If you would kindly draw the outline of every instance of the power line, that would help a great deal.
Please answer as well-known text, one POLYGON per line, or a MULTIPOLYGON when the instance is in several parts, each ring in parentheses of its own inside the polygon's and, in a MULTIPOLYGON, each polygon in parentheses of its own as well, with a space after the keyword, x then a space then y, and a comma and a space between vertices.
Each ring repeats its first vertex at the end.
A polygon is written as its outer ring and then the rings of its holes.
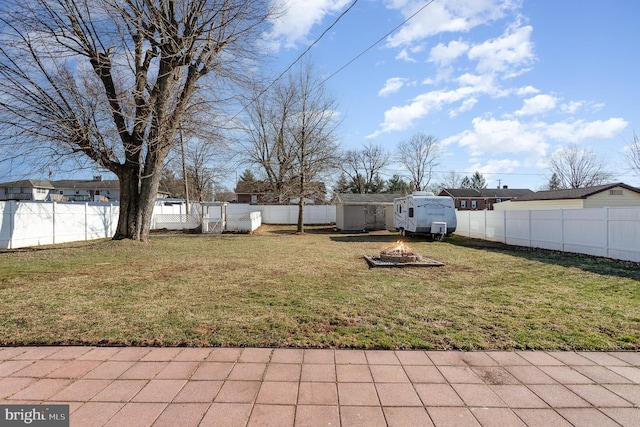
POLYGON ((289 71, 332 29, 355 5, 359 0, 354 0, 331 24, 293 61, 268 85, 246 105, 229 120, 232 121, 248 108, 253 103, 265 93, 289 71))
POLYGON ((372 44, 357 55, 337 70, 322 81, 318 84, 323 84, 330 79, 354 62, 370 50, 392 34, 412 19, 430 5, 435 2, 435 0, 431 0, 424 5, 398 25, 389 31, 378 39, 372 44))

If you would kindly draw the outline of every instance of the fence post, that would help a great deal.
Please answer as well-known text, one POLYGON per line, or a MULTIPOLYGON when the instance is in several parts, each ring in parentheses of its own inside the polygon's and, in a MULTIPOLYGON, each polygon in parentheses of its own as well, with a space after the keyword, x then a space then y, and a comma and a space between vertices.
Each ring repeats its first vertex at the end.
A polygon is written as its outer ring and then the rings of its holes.
POLYGON ((604 210, 604 219, 603 223, 604 227, 604 251, 605 257, 609 258, 609 207, 605 207, 604 210))
POLYGON ((564 235, 565 237, 564 228, 564 222, 565 224, 564 217, 564 209, 560 209, 560 221, 561 231, 560 229, 561 237, 560 235, 561 243, 561 251, 564 252, 565 250, 565 242, 564 235))
POLYGON ((531 210, 528 210, 528 247, 531 247, 532 245, 532 219, 531 210))
POLYGON ((84 220, 85 240, 86 241, 88 241, 88 202, 85 202, 84 220))
POLYGON ((507 244, 507 210, 504 210, 502 211, 503 215, 503 235, 504 243, 507 244))
POLYGON ((56 242, 56 206, 57 202, 53 201, 55 202, 52 202, 52 243, 55 244, 56 242))

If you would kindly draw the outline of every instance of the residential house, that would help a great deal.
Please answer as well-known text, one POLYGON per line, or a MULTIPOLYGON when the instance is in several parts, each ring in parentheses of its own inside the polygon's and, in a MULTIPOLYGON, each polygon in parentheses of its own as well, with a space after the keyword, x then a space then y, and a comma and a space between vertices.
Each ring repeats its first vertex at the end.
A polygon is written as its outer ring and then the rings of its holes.
POLYGON ((533 194, 533 191, 528 189, 509 189, 506 185, 501 188, 469 189, 444 189, 437 195, 442 196, 448 196, 453 198, 455 203, 456 210, 494 210, 494 205, 505 201, 518 199, 527 195, 533 194))
MULTIPOLYGON (((291 182, 285 185, 285 189, 291 189, 291 191, 283 191, 281 195, 275 194, 272 190, 271 182, 255 180, 256 181, 239 181, 236 186, 235 190, 237 203, 254 204, 298 204, 299 197, 291 197, 295 194, 296 182, 291 182)), ((307 187, 312 196, 305 198, 305 204, 325 204, 326 190, 324 183, 320 182, 312 182, 307 184, 307 187)))
POLYGON ((336 228, 344 232, 354 232, 378 230, 395 230, 393 223, 394 211, 394 199, 404 196, 401 194, 360 194, 342 193, 337 195, 335 199, 336 209, 336 228))
POLYGON ((640 207, 640 189, 623 183, 620 182, 576 189, 567 189, 548 191, 540 191, 495 205, 495 210, 544 210, 567 209, 599 208, 606 207, 640 207))
POLYGON ((48 200, 50 193, 54 188, 51 182, 45 181, 26 179, 28 180, 23 180, 1 183, 0 184, 0 201, 17 200, 17 201, 24 200, 43 201, 48 200))
MULTIPOLYGON (((69 202, 87 202, 91 201, 96 202, 117 202, 120 198, 119 180, 105 180, 100 176, 96 176, 90 180, 60 180, 50 181, 26 180, 0 183, 0 201, 11 200, 19 200, 69 202)), ((165 191, 158 191, 158 198, 169 197, 169 194, 165 191)))

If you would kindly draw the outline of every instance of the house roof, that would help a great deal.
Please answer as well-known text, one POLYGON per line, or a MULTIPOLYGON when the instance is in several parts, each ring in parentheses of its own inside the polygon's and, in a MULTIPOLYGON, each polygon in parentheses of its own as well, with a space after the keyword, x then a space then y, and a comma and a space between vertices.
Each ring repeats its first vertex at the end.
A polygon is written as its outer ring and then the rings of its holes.
POLYGON ((534 193, 531 189, 514 189, 502 188, 494 189, 490 188, 480 189, 452 189, 448 188, 441 191, 440 195, 448 195, 455 198, 507 198, 520 199, 521 197, 525 197, 534 193))
MULTIPOLYGON (((238 181, 236 185, 235 192, 237 194, 266 194, 271 193, 271 182, 258 180, 256 181, 238 181)), ((322 182, 307 182, 307 190, 311 192, 326 194, 325 184, 322 182)), ((287 183, 287 185, 295 185, 298 183, 287 183)))
POLYGON ((28 179, 24 180, 0 183, 0 187, 7 188, 32 188, 63 189, 108 189, 119 190, 119 180, 63 180, 49 181, 28 179))
POLYGON ((336 198, 336 204, 355 204, 353 205, 361 204, 393 204, 394 199, 404 196, 401 194, 388 193, 383 194, 379 193, 373 194, 365 194, 343 193, 339 193, 336 198))
POLYGON ((119 190, 119 180, 58 180, 56 181, 52 181, 51 183, 55 189, 73 188, 74 189, 102 189, 119 190))
POLYGON ((28 180, 21 180, 8 182, 0 183, 0 187, 5 188, 37 188, 35 187, 42 188, 53 189, 54 187, 51 182, 38 180, 26 179, 28 180))
POLYGON ((596 186, 574 189, 567 189, 547 191, 539 191, 523 197, 519 198, 513 201, 551 200, 574 199, 585 199, 591 196, 616 187, 621 187, 640 194, 640 188, 633 187, 629 185, 620 182, 618 183, 614 183, 596 186))

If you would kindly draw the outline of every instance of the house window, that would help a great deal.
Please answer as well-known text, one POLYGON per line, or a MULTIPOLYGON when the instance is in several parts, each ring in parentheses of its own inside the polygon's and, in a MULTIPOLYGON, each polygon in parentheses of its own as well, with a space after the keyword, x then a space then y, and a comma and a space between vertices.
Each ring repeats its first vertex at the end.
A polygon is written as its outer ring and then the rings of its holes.
POLYGON ((96 195, 100 195, 100 190, 96 190, 95 193, 96 195))
POLYGON ((499 198, 498 197, 495 201, 495 203, 500 203, 503 201, 499 198))
POLYGON ((460 201, 460 208, 467 208, 467 201, 463 200, 464 201, 460 201))
POLYGON ((251 203, 253 204, 257 203, 258 199, 257 195, 251 195, 251 203))
POLYGON ((614 196, 622 196, 623 194, 623 190, 621 189, 612 189, 609 191, 609 195, 614 196))
POLYGON ((472 202, 471 200, 471 208, 473 209, 477 209, 477 201, 473 200, 472 202))
POLYGON ((408 211, 408 217, 413 218, 414 216, 414 208, 409 208, 408 211))

